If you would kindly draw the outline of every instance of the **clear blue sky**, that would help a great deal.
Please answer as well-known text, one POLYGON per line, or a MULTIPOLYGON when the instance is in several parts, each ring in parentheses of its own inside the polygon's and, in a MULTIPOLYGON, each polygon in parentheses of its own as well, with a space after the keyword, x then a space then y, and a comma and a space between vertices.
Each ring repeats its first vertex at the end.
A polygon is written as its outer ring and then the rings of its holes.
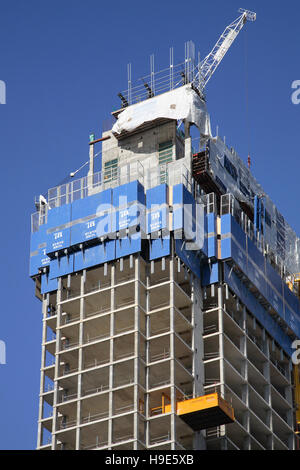
POLYGON ((2 221, 0 234, 2 247, 0 337, 7 344, 7 365, 0 365, 0 449, 32 449, 36 445, 41 333, 41 304, 34 296, 34 285, 28 276, 30 225, 30 215, 34 210, 33 200, 35 196, 60 183, 69 172, 79 167, 88 157, 88 135, 93 130, 100 136, 103 120, 107 119, 118 102, 117 93, 127 86, 127 63, 131 61, 133 79, 149 72, 149 56, 154 52, 156 68, 168 67, 170 45, 174 47, 176 62, 184 60, 184 42, 192 38, 203 57, 208 53, 225 27, 236 17, 238 6, 257 11, 257 22, 247 24, 207 87, 207 100, 214 130, 217 124, 221 133, 246 162, 248 151, 245 96, 245 48, 247 53, 249 92, 250 147, 254 174, 294 229, 300 234, 299 203, 299 135, 300 107, 291 103, 291 82, 300 78, 299 60, 300 6, 298 1, 265 0, 241 2, 233 0, 191 0, 187 2, 172 0, 145 2, 138 1, 62 0, 0 0, 0 78, 7 84, 7 104, 0 107, 1 201, 2 221))

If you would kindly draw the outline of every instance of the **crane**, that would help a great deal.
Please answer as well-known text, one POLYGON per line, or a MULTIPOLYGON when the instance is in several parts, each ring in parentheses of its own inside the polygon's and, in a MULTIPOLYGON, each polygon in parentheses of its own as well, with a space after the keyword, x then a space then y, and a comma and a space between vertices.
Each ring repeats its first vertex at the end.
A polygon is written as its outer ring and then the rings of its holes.
POLYGON ((197 65, 197 72, 192 82, 194 86, 198 89, 202 96, 204 96, 204 91, 205 87, 234 41, 246 22, 247 21, 256 21, 256 13, 251 11, 240 8, 238 11, 242 14, 229 25, 226 28, 209 54, 197 65))

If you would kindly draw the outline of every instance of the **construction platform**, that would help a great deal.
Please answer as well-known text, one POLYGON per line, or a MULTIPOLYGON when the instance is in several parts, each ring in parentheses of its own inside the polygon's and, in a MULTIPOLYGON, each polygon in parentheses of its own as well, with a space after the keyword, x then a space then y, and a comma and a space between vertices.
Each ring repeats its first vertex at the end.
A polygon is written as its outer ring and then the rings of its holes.
MULTIPOLYGON (((231 423, 235 421, 233 407, 217 393, 206 395, 178 402, 176 405, 176 414, 189 426, 195 431, 200 431, 200 430, 231 423)), ((165 405, 165 413, 170 412, 171 410, 171 405, 165 405)))

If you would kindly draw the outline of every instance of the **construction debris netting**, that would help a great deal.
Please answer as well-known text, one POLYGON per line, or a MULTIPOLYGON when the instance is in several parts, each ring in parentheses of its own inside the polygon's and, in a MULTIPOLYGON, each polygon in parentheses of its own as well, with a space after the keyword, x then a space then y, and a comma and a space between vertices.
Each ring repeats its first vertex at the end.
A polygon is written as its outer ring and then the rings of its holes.
POLYGON ((289 273, 296 273, 300 272, 299 254, 300 245, 300 241, 296 234, 286 221, 275 205, 251 173, 234 149, 229 149, 221 139, 218 137, 209 140, 209 153, 210 164, 213 175, 223 192, 230 193, 239 201, 246 203, 248 207, 252 208, 253 212, 259 211, 261 219, 261 234, 264 242, 260 248, 266 250, 280 261, 286 268, 289 273), (255 200, 259 202, 259 206, 255 205, 255 200))
POLYGON ((120 114, 117 121, 112 128, 113 133, 118 134, 125 132, 130 132, 136 129, 142 125, 153 120, 163 118, 178 120, 185 120, 197 126, 202 137, 207 137, 211 136, 210 119, 206 108, 206 104, 192 88, 190 84, 178 88, 157 96, 156 96, 126 108, 120 114))

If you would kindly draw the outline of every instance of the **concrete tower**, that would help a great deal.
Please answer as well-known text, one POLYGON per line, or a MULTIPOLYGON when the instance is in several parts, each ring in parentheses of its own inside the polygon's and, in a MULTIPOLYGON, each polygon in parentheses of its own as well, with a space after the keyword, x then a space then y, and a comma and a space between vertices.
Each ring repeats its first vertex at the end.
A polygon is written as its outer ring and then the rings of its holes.
POLYGON ((292 369, 292 340, 300 337, 300 305, 296 294, 298 258, 298 239, 233 149, 229 149, 220 138, 211 136, 205 102, 191 84, 184 84, 178 88, 133 104, 126 100, 123 108, 114 113, 115 125, 102 134, 102 171, 94 173, 93 161, 95 140, 91 142, 91 162, 88 176, 49 190, 47 199, 38 201, 38 212, 33 214, 30 273, 35 282, 36 295, 42 300, 43 327, 39 416, 37 449, 159 449, 163 450, 202 449, 294 449, 296 419, 293 388, 298 369, 292 369), (190 134, 191 127, 199 133, 194 141, 190 134))

